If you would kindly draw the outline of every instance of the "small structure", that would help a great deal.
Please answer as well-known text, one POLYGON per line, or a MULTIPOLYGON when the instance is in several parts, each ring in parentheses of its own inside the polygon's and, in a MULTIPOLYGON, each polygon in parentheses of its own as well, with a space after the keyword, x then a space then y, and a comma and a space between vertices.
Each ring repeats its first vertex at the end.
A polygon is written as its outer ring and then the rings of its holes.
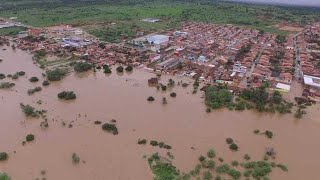
POLYGON ((240 73, 245 74, 247 70, 247 67, 241 65, 241 63, 237 61, 237 62, 234 63, 233 68, 233 72, 237 72, 240 73))
POLYGON ((202 63, 204 63, 208 62, 208 61, 205 56, 199 56, 197 60, 202 63))
POLYGON ((306 75, 304 75, 304 82, 305 84, 317 89, 320 89, 320 78, 318 77, 306 75))
POLYGON ((151 44, 152 44, 161 45, 159 44, 165 43, 169 41, 169 36, 163 35, 155 35, 147 37, 147 41, 151 44))
POLYGON ((277 83, 276 88, 278 90, 284 92, 289 92, 291 87, 290 85, 285 84, 281 83, 277 83))
POLYGON ((179 62, 179 59, 169 58, 171 59, 169 59, 158 64, 156 66, 157 69, 167 69, 172 68, 179 64, 180 60, 179 62))
POLYGON ((143 19, 142 21, 151 23, 155 23, 160 21, 160 19, 154 18, 145 18, 147 19, 143 19))

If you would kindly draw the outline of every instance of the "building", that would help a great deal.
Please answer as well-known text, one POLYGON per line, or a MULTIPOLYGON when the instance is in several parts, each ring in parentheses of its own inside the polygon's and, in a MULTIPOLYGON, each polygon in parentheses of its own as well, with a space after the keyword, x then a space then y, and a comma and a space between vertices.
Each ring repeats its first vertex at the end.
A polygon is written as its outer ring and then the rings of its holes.
POLYGON ((318 89, 320 89, 320 78, 318 77, 306 75, 304 75, 304 84, 309 85, 311 87, 318 89))
POLYGON ((159 45, 163 43, 165 43, 169 41, 169 36, 163 35, 154 35, 147 37, 147 39, 148 43, 152 44, 159 45))
POLYGON ((171 59, 169 59, 158 64, 156 66, 157 69, 167 69, 172 68, 178 65, 180 61, 179 59, 169 58, 171 59))
POLYGON ((240 73, 245 74, 247 70, 247 67, 243 66, 242 66, 240 62, 235 62, 233 66, 233 72, 237 72, 240 73))

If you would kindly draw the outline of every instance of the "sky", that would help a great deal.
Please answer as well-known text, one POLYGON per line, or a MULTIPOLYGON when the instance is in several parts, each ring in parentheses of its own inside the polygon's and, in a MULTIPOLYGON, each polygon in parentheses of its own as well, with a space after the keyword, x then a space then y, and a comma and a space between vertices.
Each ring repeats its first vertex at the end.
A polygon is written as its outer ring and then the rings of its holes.
POLYGON ((285 4, 296 5, 300 5, 313 6, 320 7, 320 0, 233 0, 231 1, 253 2, 260 3, 258 2, 265 3, 275 3, 280 4, 278 3, 285 4))

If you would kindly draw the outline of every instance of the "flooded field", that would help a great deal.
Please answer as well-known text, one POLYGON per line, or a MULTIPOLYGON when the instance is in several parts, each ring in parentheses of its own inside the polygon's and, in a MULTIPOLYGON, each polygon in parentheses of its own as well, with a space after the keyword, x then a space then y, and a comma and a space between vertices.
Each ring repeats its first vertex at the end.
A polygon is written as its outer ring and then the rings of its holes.
MULTIPOLYGON (((249 111, 241 112, 222 110, 206 113, 201 92, 192 95, 192 87, 185 88, 176 85, 173 90, 163 93, 152 87, 148 87, 147 80, 156 75, 136 69, 131 73, 117 74, 114 69, 112 75, 106 75, 101 72, 76 74, 72 73, 59 82, 52 83, 41 91, 29 96, 27 90, 41 85, 44 78, 40 75, 44 72, 33 63, 31 57, 28 53, 18 50, 14 51, 8 47, 6 51, 0 50, 0 57, 3 61, 0 65, 0 73, 13 74, 18 71, 25 71, 26 75, 14 80, 7 78, 0 81, 14 82, 16 85, 10 90, 0 90, 0 135, 0 151, 8 152, 9 157, 8 161, 0 162, 0 171, 6 172, 15 180, 30 180, 41 177, 41 171, 46 170, 46 178, 50 180, 69 180, 73 179, 82 180, 151 180, 153 176, 147 161, 143 156, 158 152, 164 154, 168 151, 147 145, 141 146, 136 143, 139 138, 162 141, 172 146, 171 152, 175 157, 173 164, 182 171, 188 172, 197 164, 198 158, 201 154, 205 154, 209 148, 215 148, 218 157, 223 157, 226 163, 235 160, 241 160, 244 154, 249 154, 253 159, 262 160, 266 147, 275 147, 277 154, 276 161, 288 165, 289 171, 284 173, 279 169, 274 169, 270 178, 277 180, 317 179, 320 160, 318 156, 320 149, 320 118, 319 104, 308 109, 308 114, 302 119, 298 120, 292 115, 262 114, 249 111), (39 109, 47 110, 49 126, 46 130, 40 127, 40 119, 26 118, 20 108, 20 103, 29 104, 39 109), (95 125, 94 121, 110 122, 111 119, 116 119, 119 135, 115 136, 102 131, 101 126, 95 125), (65 90, 74 91, 77 96, 76 100, 66 102, 58 99, 56 94, 65 90), (239 152, 231 152, 225 142, 228 137, 234 138, 239 146, 239 152), (254 129, 267 130, 272 130, 274 134, 273 139, 268 139, 263 136, 258 136, 253 133, 254 129), (22 146, 25 136, 30 133, 35 134, 35 141, 22 146), (72 164, 71 153, 77 153, 83 162, 77 165, 72 164), (32 84, 28 79, 33 76, 37 76, 41 81, 32 84), (150 103, 146 100, 149 95, 155 97, 155 101, 150 103), (169 95, 171 91, 177 92, 177 97, 172 99, 169 95), (167 105, 162 105, 162 97, 166 97, 168 101, 167 105), (37 104, 40 99, 43 104, 37 104), (64 121, 68 126, 63 126, 64 121), (70 123, 73 127, 69 128, 70 123)), ((169 78, 173 78, 177 82, 182 80, 176 77, 162 76, 161 81, 167 83, 169 78)), ((184 82, 193 82, 184 78, 184 82)))

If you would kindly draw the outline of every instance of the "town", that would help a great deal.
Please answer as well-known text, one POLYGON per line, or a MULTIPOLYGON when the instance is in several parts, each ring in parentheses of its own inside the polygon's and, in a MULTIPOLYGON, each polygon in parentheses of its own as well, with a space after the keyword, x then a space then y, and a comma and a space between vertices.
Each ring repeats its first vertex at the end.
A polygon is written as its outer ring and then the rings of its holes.
MULTIPOLYGON (((129 40, 123 39, 121 43, 109 43, 100 41, 80 28, 64 25, 42 28, 33 28, 29 27, 12 39, 18 48, 34 53, 34 58, 43 68, 52 61, 68 62, 68 60, 83 60, 101 66, 105 64, 112 65, 119 63, 129 64, 149 71, 191 77, 208 83, 225 84, 231 89, 244 89, 250 87, 260 87, 264 82, 268 83, 271 90, 275 89, 284 92, 290 92, 291 84, 294 79, 304 84, 303 96, 311 98, 320 98, 320 23, 309 25, 302 31, 295 34, 283 35, 277 35, 240 26, 189 22, 184 22, 179 29, 145 35, 141 35, 129 40)), ((12 19, 8 22, 4 20, 0 23, 2 28, 23 25, 19 23, 15 23, 12 19)), ((150 18, 142 20, 152 23, 158 23, 159 19, 150 18)), ((5 38, 1 38, 2 43, 9 42, 5 38)))

